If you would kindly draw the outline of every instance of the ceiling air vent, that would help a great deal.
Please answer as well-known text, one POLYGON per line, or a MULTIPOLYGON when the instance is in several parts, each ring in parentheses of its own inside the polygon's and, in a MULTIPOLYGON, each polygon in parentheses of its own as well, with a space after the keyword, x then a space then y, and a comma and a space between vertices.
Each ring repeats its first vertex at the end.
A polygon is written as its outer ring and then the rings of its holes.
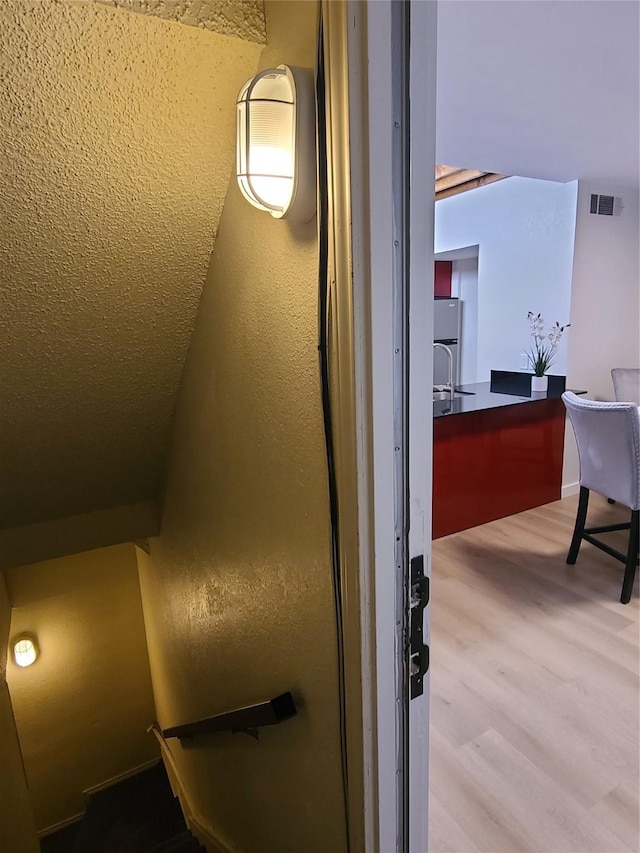
POLYGON ((622 199, 609 195, 591 194, 590 201, 590 213, 593 214, 609 216, 620 215, 622 210, 622 199))

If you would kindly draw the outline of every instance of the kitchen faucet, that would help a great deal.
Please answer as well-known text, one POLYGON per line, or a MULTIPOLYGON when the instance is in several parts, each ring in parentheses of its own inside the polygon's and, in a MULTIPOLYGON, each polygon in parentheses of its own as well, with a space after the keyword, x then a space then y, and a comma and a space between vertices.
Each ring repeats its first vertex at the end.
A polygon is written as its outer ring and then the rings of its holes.
POLYGON ((445 389, 452 393, 454 392, 453 377, 453 354, 450 348, 446 345, 442 343, 438 342, 434 342, 433 345, 434 348, 440 348, 444 350, 448 355, 448 381, 445 389))

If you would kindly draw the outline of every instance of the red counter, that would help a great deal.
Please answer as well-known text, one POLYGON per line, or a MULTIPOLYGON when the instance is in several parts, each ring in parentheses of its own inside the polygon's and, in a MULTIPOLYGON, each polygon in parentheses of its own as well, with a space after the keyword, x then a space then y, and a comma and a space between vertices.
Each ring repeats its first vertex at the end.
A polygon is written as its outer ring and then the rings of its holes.
POLYGON ((434 419, 433 498, 433 539, 557 500, 561 497, 563 450, 565 426, 565 410, 561 399, 544 399, 479 411, 448 415, 434 419))

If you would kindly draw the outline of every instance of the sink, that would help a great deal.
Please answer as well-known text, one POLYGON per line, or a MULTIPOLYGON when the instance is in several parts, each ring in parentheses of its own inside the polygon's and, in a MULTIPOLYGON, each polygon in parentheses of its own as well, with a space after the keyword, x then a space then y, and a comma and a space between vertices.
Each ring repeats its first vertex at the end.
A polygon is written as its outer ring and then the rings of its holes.
POLYGON ((448 391, 441 391, 439 392, 433 392, 433 401, 444 401, 454 399, 459 399, 466 395, 460 393, 455 391, 452 393, 448 391))
POLYGON ((433 401, 438 401, 454 399, 459 399, 468 396, 473 396, 475 392, 463 391, 456 388, 452 393, 447 390, 439 391, 434 388, 433 393, 433 401))

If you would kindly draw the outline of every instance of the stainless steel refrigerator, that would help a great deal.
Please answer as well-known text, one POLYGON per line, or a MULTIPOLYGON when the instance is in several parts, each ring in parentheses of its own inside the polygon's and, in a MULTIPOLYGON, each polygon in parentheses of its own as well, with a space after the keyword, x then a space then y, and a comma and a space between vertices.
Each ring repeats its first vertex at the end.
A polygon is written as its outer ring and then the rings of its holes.
MULTIPOLYGON (((444 343, 451 351, 453 358, 453 384, 459 384, 460 369, 459 364, 461 320, 461 311, 462 303, 458 298, 446 297, 439 297, 434 299, 434 342, 444 343)), ((449 370, 449 361, 447 353, 442 348, 436 347, 433 352, 434 358, 434 369, 433 382, 434 386, 444 385, 448 382, 449 370)))

